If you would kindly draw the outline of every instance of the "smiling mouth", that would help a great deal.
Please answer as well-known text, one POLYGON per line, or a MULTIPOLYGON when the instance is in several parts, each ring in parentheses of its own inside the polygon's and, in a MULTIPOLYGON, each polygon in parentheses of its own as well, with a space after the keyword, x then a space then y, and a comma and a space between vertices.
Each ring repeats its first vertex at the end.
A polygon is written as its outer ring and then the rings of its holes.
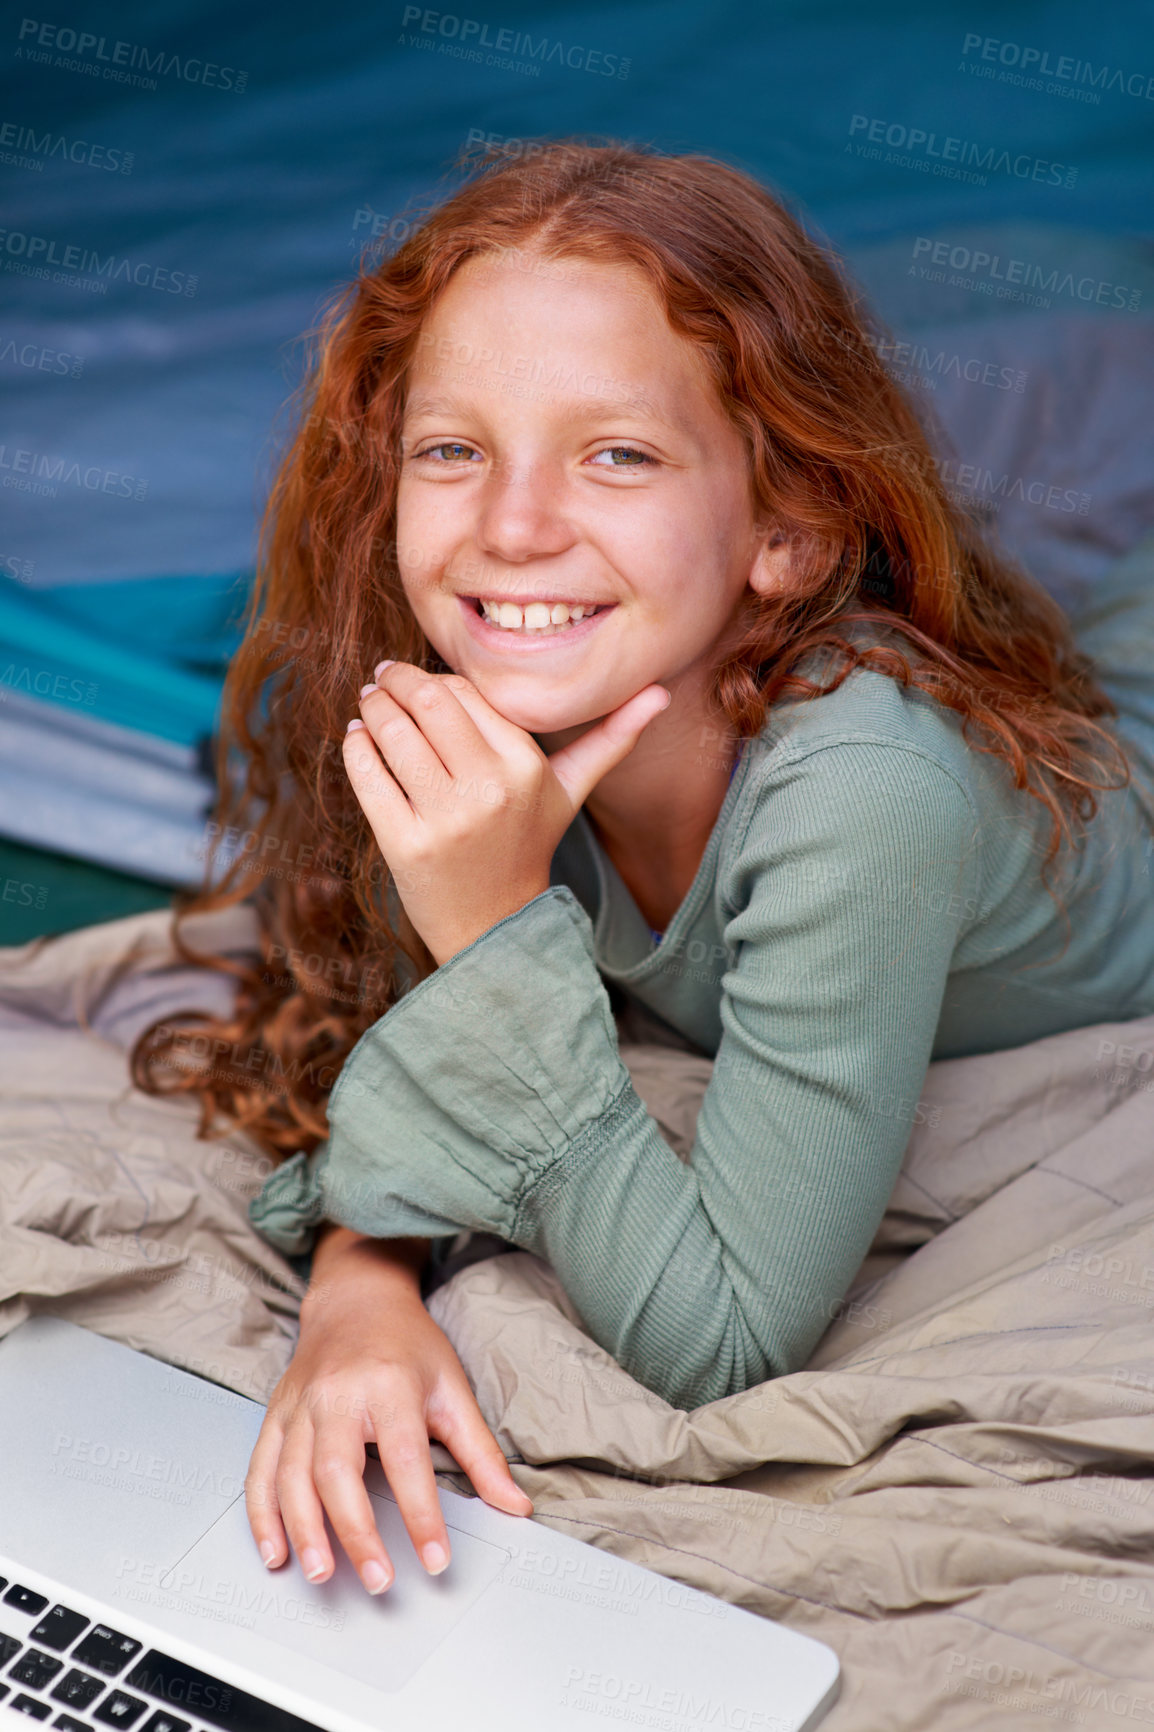
POLYGON ((530 600, 524 603, 495 598, 469 597, 468 601, 478 615, 497 629, 527 636, 541 636, 559 634, 586 619, 609 610, 615 603, 605 604, 530 600))

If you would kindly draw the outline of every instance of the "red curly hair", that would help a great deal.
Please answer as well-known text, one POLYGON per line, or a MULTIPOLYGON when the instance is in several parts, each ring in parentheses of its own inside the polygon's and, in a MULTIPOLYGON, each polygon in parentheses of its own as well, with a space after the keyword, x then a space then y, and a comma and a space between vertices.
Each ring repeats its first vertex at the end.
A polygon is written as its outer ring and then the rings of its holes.
POLYGON ((327 1135, 326 1096, 358 1037, 436 964, 407 919, 343 769, 341 742, 367 668, 384 656, 447 672, 410 612, 399 577, 395 541, 398 441, 409 366, 426 316, 456 270, 471 256, 499 251, 531 270, 566 257, 629 265, 646 275, 676 332, 701 350, 726 411, 745 438, 756 508, 795 542, 797 579, 787 594, 747 597, 739 644, 715 670, 711 698, 740 737, 757 736, 773 703, 829 692, 860 664, 918 688, 961 715, 969 743, 1006 761, 1018 788, 1045 804, 1053 818, 1046 866, 1098 809, 1092 789, 1127 785, 1130 768, 1113 734, 1093 719, 1117 713, 1075 645, 1064 612, 1039 586, 984 543, 977 524, 949 500, 918 416, 878 359, 877 334, 834 260, 752 177, 706 155, 666 155, 621 144, 564 140, 541 143, 514 160, 495 152, 465 165, 468 177, 387 257, 368 260, 322 322, 314 364, 298 396, 297 428, 271 489, 242 645, 227 674, 218 756, 220 793, 203 889, 178 898, 174 935, 181 955, 237 978, 236 1012, 223 1020, 193 1012, 144 1030, 131 1055, 133 1080, 147 1092, 198 1094, 203 1137, 243 1128, 273 1157, 313 1147, 327 1135), (261 964, 198 955, 180 934, 184 918, 251 898, 259 918, 261 964), (858 619, 897 629, 908 648, 848 642, 844 629, 858 619), (795 672, 802 658, 823 645, 835 651, 835 674, 822 686, 795 672), (217 878, 222 839, 241 850, 217 878))

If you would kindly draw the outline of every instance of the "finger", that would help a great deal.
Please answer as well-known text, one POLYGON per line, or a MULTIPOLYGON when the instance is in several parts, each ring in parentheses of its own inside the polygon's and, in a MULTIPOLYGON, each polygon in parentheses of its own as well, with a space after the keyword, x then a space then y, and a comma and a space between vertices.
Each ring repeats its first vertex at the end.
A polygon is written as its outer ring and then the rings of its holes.
POLYGON ((325 1531, 323 1509, 313 1481, 313 1457, 314 1433, 311 1419, 303 1416, 291 1423, 286 1432, 276 1472, 275 1486, 282 1517, 290 1542, 307 1579, 314 1582, 328 1579, 335 1565, 325 1531))
MULTIPOLYGON (((462 675, 433 676, 407 663, 393 662, 380 673, 379 684, 384 693, 404 709, 431 747, 445 774, 452 777, 481 772, 492 774, 499 764, 499 751, 490 737, 497 716, 462 675), (487 709, 492 720, 486 730, 480 726, 479 717, 487 709)), ((501 718, 507 732, 524 739, 523 732, 501 718)))
POLYGON ((316 1429, 313 1452, 313 1479, 337 1537, 367 1590, 373 1594, 385 1591, 395 1579, 395 1571, 378 1530, 364 1481, 365 1449, 360 1430, 349 1425, 322 1421, 316 1429))
POLYGON ((453 694, 462 708, 471 718, 480 734, 498 757, 503 757, 526 743, 537 752, 541 751, 532 735, 496 710, 466 676, 455 673, 438 677, 453 694))
POLYGON ((577 808, 581 806, 600 780, 632 751, 645 727, 671 703, 671 695, 660 685, 652 685, 645 688, 587 732, 549 757, 549 766, 577 808))
POLYGON ((263 1562, 270 1568, 276 1567, 284 1562, 287 1556, 287 1543, 275 1487, 275 1476, 284 1436, 283 1427, 270 1412, 263 1423, 251 1456, 244 1487, 246 1510, 251 1530, 263 1562))
POLYGON ((384 763, 415 809, 449 783, 451 775, 431 739, 423 729, 423 717, 420 721, 391 693, 374 685, 363 688, 359 698, 361 715, 384 763))
POLYGON ((390 848, 403 847, 412 840, 415 826, 420 822, 403 788, 398 785, 379 753, 367 727, 362 725, 345 735, 342 751, 347 774, 355 795, 387 860, 390 848))
POLYGON ((425 1425, 416 1415, 401 1417, 389 1410, 371 1409, 379 1457, 417 1554, 430 1574, 438 1574, 448 1565, 450 1554, 448 1535, 439 1502, 425 1425))
POLYGON ((446 1399, 444 1407, 433 1416, 434 1434, 448 1449, 468 1477, 480 1497, 489 1504, 511 1514, 526 1516, 533 1513, 533 1501, 516 1485, 500 1446, 487 1425, 471 1391, 466 1384, 446 1399))

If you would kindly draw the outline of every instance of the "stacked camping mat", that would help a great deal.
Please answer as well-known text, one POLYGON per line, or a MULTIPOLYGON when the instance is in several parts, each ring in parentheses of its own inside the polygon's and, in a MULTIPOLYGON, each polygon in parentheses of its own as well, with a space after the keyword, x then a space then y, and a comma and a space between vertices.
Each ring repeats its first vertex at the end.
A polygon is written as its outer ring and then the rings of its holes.
POLYGON ((215 797, 211 750, 225 668, 237 645, 251 573, 216 577, 176 577, 81 583, 32 590, 8 578, 0 582, 0 944, 12 944, 162 905, 176 888, 194 888, 204 876, 207 819, 215 797))

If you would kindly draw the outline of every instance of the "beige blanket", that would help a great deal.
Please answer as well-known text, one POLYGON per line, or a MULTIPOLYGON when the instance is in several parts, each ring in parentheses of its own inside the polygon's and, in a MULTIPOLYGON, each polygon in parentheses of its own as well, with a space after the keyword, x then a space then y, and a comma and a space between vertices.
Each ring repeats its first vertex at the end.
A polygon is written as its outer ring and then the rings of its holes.
MULTIPOLYGON (((547 1265, 518 1251, 472 1263, 430 1297, 430 1308, 453 1341, 541 1522, 826 1640, 843 1661, 844 1693, 824 1724, 832 1732, 1034 1726, 1047 1719, 1104 1729, 1154 1722, 1154 1082, 1154 1019, 1078 1030, 1010 1052, 932 1065, 899 1182, 869 1259, 806 1370, 684 1415, 636 1384, 586 1335, 547 1265)), ((225 1008, 228 983, 175 964, 163 911, 0 952, 2 1235, 0 1242, 0 1335, 37 1309, 60 1315, 263 1400, 291 1356, 301 1281, 247 1225, 246 1204, 270 1168, 245 1138, 199 1142, 194 1107, 144 1097, 128 1085, 124 1050, 145 1022, 195 1004, 225 1008)), ((641 1094, 684 1159, 711 1065, 675 1047, 636 1043, 624 1027, 622 1051, 641 1094)), ((251 913, 239 909, 194 925, 196 943, 242 952, 252 944, 251 913)), ((611 1559, 553 1587, 613 1604, 611 1559)))

